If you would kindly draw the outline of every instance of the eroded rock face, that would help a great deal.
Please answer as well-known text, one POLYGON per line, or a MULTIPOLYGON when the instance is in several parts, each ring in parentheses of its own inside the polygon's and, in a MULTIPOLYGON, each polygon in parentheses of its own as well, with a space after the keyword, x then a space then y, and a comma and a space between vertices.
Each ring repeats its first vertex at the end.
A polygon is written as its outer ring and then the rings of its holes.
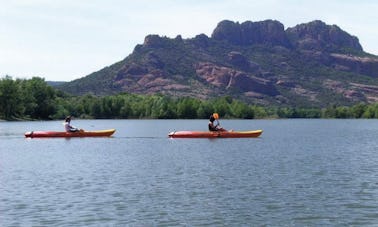
POLYGON ((360 74, 364 74, 373 77, 378 78, 378 59, 376 58, 355 56, 343 54, 339 54, 333 53, 335 54, 330 54, 331 58, 331 63, 334 68, 344 71, 349 71, 355 72, 360 74))
POLYGON ((177 91, 189 91, 191 87, 179 83, 173 79, 165 77, 163 71, 156 70, 143 74, 136 74, 132 75, 128 74, 128 75, 118 79, 116 82, 123 90, 128 91, 133 93, 146 94, 152 94, 159 93, 168 94, 177 91))
POLYGON ((247 21, 241 24, 231 21, 226 20, 219 22, 212 34, 212 38, 216 40, 225 41, 235 45, 242 45, 267 44, 275 46, 281 46, 295 49, 332 52, 336 51, 345 50, 363 51, 362 47, 359 42, 358 38, 347 33, 335 25, 328 25, 323 22, 318 20, 298 25, 294 27, 284 30, 284 26, 280 22, 272 20, 268 20, 256 22, 247 21))
POLYGON ((163 46, 163 38, 159 37, 161 36, 155 35, 149 35, 147 36, 146 36, 144 41, 143 46, 148 47, 159 47, 163 46))
POLYGON ((226 20, 219 23, 215 29, 212 34, 212 38, 216 40, 223 40, 235 45, 267 44, 284 46, 289 48, 290 43, 286 35, 284 30, 284 26, 278 21, 268 20, 260 22, 255 22, 247 21, 241 24, 226 20))
POLYGON ((378 86, 373 85, 369 85, 358 83, 347 83, 328 79, 324 81, 323 82, 323 86, 335 92, 335 93, 343 95, 344 97, 353 101, 365 102, 369 102, 373 103, 378 101, 378 86))
POLYGON ((229 63, 230 63, 234 66, 244 71, 249 71, 247 72, 255 71, 255 72, 259 70, 259 65, 256 63, 252 61, 248 60, 248 58, 240 53, 241 52, 233 51, 232 51, 227 55, 228 59, 229 63))
POLYGON ((249 75, 243 72, 235 70, 231 68, 226 67, 218 66, 212 63, 206 62, 201 62, 195 66, 197 75, 208 83, 214 86, 219 88, 228 90, 232 89, 234 90, 238 90, 242 92, 254 92, 272 96, 277 95, 278 93, 271 81, 254 76, 249 75))
POLYGON ((294 27, 286 29, 286 33, 291 43, 294 47, 298 49, 311 50, 319 50, 328 52, 339 51, 337 50, 348 49, 358 51, 362 51, 362 46, 361 46, 357 37, 349 35, 348 33, 342 30, 336 25, 328 25, 321 21, 317 20, 307 23, 298 25, 294 27))

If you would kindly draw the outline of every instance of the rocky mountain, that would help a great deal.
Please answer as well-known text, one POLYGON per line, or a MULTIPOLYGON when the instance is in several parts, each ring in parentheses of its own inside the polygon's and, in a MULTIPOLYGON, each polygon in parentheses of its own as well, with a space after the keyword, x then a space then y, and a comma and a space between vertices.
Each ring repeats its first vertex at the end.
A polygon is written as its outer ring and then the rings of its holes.
POLYGON ((314 21, 285 29, 280 22, 272 20, 257 22, 248 21, 241 23, 225 20, 219 23, 210 37, 201 34, 189 39, 182 39, 181 35, 173 39, 154 35, 146 36, 143 44, 136 46, 132 54, 121 61, 82 78, 61 85, 60 89, 75 94, 91 93, 98 95, 115 94, 121 92, 144 94, 162 94, 174 96, 190 96, 204 99, 221 96, 229 96, 249 102, 265 105, 307 106, 349 105, 359 102, 378 102, 378 57, 364 52, 357 37, 351 35, 334 25, 328 25, 321 21, 314 21))

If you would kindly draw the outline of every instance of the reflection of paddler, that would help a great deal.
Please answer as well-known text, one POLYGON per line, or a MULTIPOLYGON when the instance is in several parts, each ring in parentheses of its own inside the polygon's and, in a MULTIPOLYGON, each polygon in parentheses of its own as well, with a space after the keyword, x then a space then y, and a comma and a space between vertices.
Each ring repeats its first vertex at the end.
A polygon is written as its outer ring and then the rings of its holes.
POLYGON ((220 128, 219 117, 218 113, 215 113, 211 115, 209 121, 208 125, 209 131, 227 131, 221 127, 220 128), (214 122, 216 119, 217 123, 215 125, 214 122))

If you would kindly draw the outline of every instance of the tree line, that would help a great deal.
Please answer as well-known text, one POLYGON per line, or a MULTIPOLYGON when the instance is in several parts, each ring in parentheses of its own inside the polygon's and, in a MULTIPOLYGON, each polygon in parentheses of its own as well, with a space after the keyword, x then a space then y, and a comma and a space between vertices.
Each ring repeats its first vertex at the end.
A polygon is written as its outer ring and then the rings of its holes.
POLYGON ((351 106, 331 106, 327 108, 302 108, 280 107, 266 107, 248 104, 229 97, 224 97, 208 100, 202 100, 190 97, 172 97, 161 95, 140 95, 124 93, 115 95, 98 97, 93 95, 75 96, 69 95, 48 85, 43 78, 35 77, 31 79, 14 79, 6 75, 5 77, 0 79, 0 119, 11 120, 29 120, 38 119, 42 120, 51 119, 62 119, 69 114, 79 118, 108 119, 140 119, 144 118, 159 119, 204 119, 209 117, 213 112, 217 112, 223 118, 237 118, 241 119, 270 118, 378 118, 378 103, 374 104, 366 104, 362 103, 351 106))

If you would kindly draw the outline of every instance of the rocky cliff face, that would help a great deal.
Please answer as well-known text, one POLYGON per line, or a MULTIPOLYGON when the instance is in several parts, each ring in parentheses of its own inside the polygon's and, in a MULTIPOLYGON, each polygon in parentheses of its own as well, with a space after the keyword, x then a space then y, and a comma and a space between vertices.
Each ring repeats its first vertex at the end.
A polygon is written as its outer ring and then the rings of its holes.
POLYGON ((220 22, 213 32, 211 37, 216 40, 223 40, 235 45, 248 45, 261 44, 278 45, 288 47, 290 46, 290 43, 286 36, 283 24, 277 21, 269 20, 264 21, 260 22, 255 22, 247 21, 241 24, 230 21, 225 20, 225 21, 220 22))
POLYGON ((119 92, 124 92, 146 94, 160 93, 175 96, 192 96, 200 98, 206 98, 227 95, 252 103, 267 105, 310 106, 325 106, 331 103, 348 105, 357 102, 376 102, 378 98, 378 57, 364 52, 357 38, 344 31, 335 25, 328 25, 320 21, 315 21, 289 28, 285 30, 283 25, 278 21, 270 20, 255 22, 248 21, 241 23, 224 20, 220 22, 214 30, 210 38, 202 33, 191 39, 182 39, 181 35, 173 39, 152 35, 146 36, 143 44, 136 46, 133 53, 123 60, 88 76, 62 85, 62 90, 78 94, 90 92, 97 94, 113 94, 119 92))
POLYGON ((219 22, 211 37, 216 40, 223 40, 235 45, 244 45, 267 44, 275 46, 281 46, 289 48, 295 48, 305 50, 332 51, 349 50, 362 51, 362 48, 358 40, 358 38, 350 35, 335 25, 328 25, 321 21, 313 21, 309 23, 297 25, 297 26, 284 30, 284 26, 278 21, 268 20, 260 22, 255 22, 247 21, 241 24, 227 20, 219 22))
POLYGON ((286 33, 291 42, 295 48, 303 50, 311 50, 331 52, 332 51, 339 51, 353 50, 357 52, 362 51, 362 48, 357 38, 348 34, 335 25, 330 26, 321 21, 313 21, 313 22, 298 25, 292 28, 287 29, 286 33))
POLYGON ((376 58, 366 57, 356 56, 345 54, 332 53, 330 56, 329 62, 333 68, 337 69, 341 71, 350 72, 354 72, 359 74, 366 75, 371 77, 378 78, 378 59, 376 58))
POLYGON ((217 65, 213 63, 205 62, 199 62, 195 67, 197 75, 208 83, 223 90, 237 90, 247 95, 252 93, 265 95, 272 96, 279 94, 277 90, 273 85, 272 81, 256 76, 252 76, 245 72, 233 69, 233 68, 222 66, 217 65))

